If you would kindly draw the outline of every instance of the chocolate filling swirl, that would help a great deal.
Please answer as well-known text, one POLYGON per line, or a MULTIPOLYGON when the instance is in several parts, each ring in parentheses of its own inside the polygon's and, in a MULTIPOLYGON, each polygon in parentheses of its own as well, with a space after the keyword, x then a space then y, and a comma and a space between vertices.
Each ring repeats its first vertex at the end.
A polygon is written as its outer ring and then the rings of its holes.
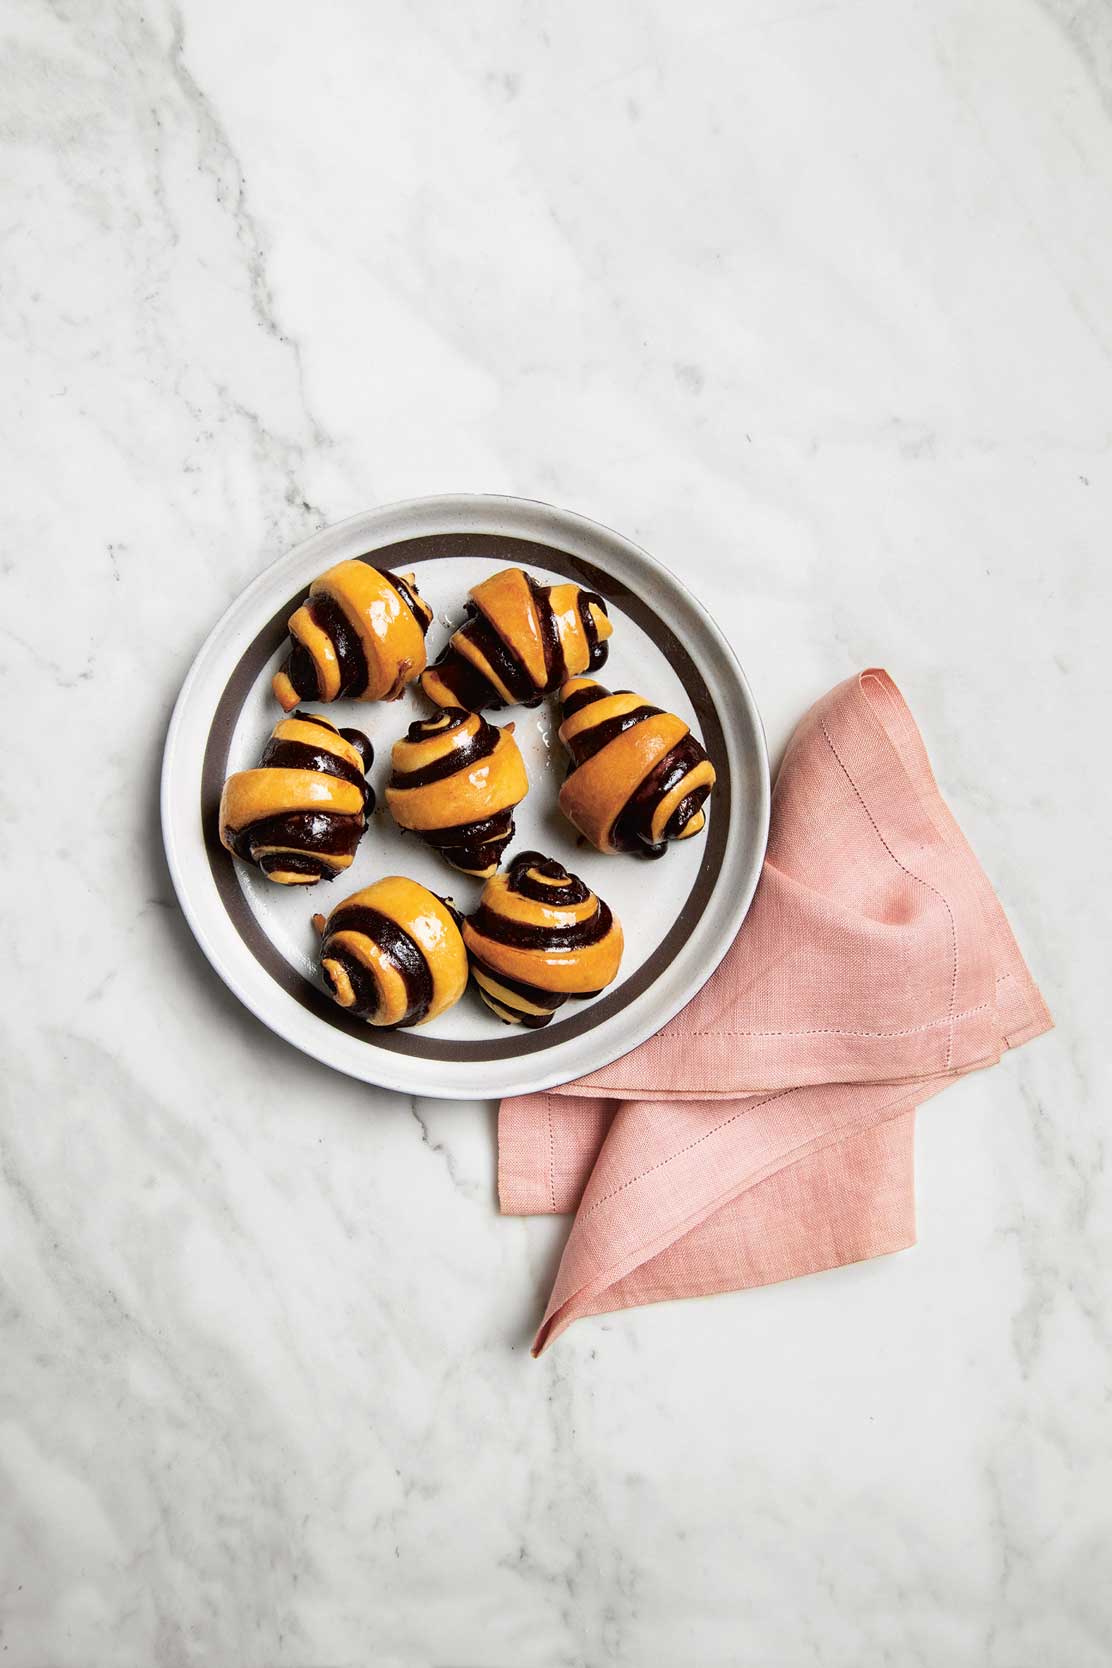
POLYGON ((426 636, 432 620, 432 610, 420 599, 416 597, 405 578, 391 570, 383 568, 378 570, 381 574, 393 587, 409 610, 424 636, 426 636))
MULTIPOLYGON (((368 689, 370 678, 365 652, 358 633, 337 599, 325 591, 314 593, 310 591, 304 605, 314 625, 330 639, 338 666, 340 683, 336 698, 362 698, 368 689)), ((322 694, 317 669, 312 654, 304 644, 296 640, 292 643, 284 670, 299 700, 321 700, 322 694)), ((381 577, 389 582, 425 637, 432 621, 432 612, 403 577, 390 570, 380 569, 381 577)))
MULTIPOLYGON (((517 948, 536 950, 574 950, 599 942, 610 930, 614 919, 606 903, 596 899, 595 911, 584 920, 558 925, 545 922, 527 923, 503 915, 482 901, 471 919, 475 931, 490 940, 517 948)), ((554 909, 573 907, 585 903, 591 896, 589 888, 577 877, 568 875, 560 864, 535 852, 527 851, 516 855, 507 874, 508 891, 554 909)))
MULTIPOLYGON (((551 601, 551 588, 523 572, 535 616, 545 667, 544 685, 539 685, 513 644, 504 637, 494 617, 487 615, 473 598, 465 606, 465 619, 432 668, 445 688, 459 704, 472 711, 518 704, 533 708, 565 681, 569 671, 564 643, 551 601), (457 647, 459 641, 466 642, 479 655, 502 685, 501 689, 457 647)), ((597 670, 606 660, 609 645, 601 639, 592 606, 605 616, 606 606, 600 594, 579 588, 575 601, 587 649, 587 671, 597 670)))
POLYGON ((314 874, 320 879, 330 881, 336 877, 337 866, 327 861, 327 857, 352 857, 365 827, 362 817, 319 811, 298 811, 259 818, 241 830, 229 831, 229 840, 233 854, 245 861, 256 864, 266 873, 280 872, 314 874))
MULTIPOLYGON (((493 753, 501 733, 498 728, 481 719, 474 735, 468 735, 442 757, 412 771, 393 770, 389 786, 396 789, 413 789, 444 780, 473 765, 493 753)), ((446 727, 443 722, 444 714, 434 715, 428 719, 416 721, 409 726, 406 739, 414 743, 460 728, 468 723, 469 715, 460 713, 455 724, 446 727)))
POLYGON ((368 767, 374 756, 369 739, 359 730, 340 732, 326 719, 299 710, 280 723, 262 753, 259 769, 304 771, 333 777, 358 787, 363 797, 363 812, 352 814, 312 807, 275 810, 240 827, 224 826, 221 836, 234 855, 261 868, 268 875, 305 875, 320 880, 332 880, 347 863, 328 860, 352 858, 376 798, 363 772, 349 760, 327 749, 322 738, 319 746, 278 733, 293 719, 333 735, 342 734, 368 767))
POLYGON ((348 1011, 361 1018, 373 1020, 380 1007, 378 985, 372 973, 346 946, 334 944, 334 935, 342 931, 359 934, 371 942, 401 977, 406 999, 405 1013, 391 1028, 409 1027, 420 1023, 427 1013, 433 996, 432 975, 423 951, 411 936, 382 912, 366 905, 351 904, 340 906, 329 920, 321 948, 323 973, 334 992, 335 982, 326 963, 331 960, 341 966, 349 979, 356 1002, 348 1011))
POLYGON ((450 827, 423 831, 422 838, 454 866, 465 872, 482 873, 497 865, 514 832, 515 826, 511 809, 505 809, 488 818, 450 827))
POLYGON ((528 788, 523 766, 510 732, 499 729, 477 714, 454 708, 414 721, 393 750, 394 767, 387 789, 387 802, 400 828, 411 829, 459 870, 484 878, 495 871, 514 832, 513 812, 528 788), (423 826, 443 801, 445 818, 463 813, 466 820, 423 826), (429 742, 440 743, 447 750, 424 764, 429 742), (411 820, 414 802, 425 812, 411 820), (487 769, 475 770, 487 759, 493 761, 487 769))
POLYGON ((708 776, 707 752, 689 730, 660 757, 659 748, 668 744, 654 725, 648 736, 624 745, 619 739, 641 725, 661 719, 669 737, 687 728, 681 721, 626 689, 612 692, 596 682, 571 689, 564 704, 560 733, 568 752, 568 766, 560 800, 570 818, 601 848, 655 859, 663 855, 671 841, 684 837, 684 830, 701 809, 713 786, 713 771, 705 781, 695 780, 672 808, 663 827, 654 831, 653 822, 663 802, 684 785, 686 776, 699 769, 699 776, 708 776), (590 801, 576 797, 575 773, 615 743, 613 753, 598 761, 587 794, 603 807, 613 794, 612 823, 603 833, 597 813, 587 818, 591 826, 585 828, 578 815, 590 801), (622 803, 608 783, 640 758, 647 762, 656 755, 656 761, 622 803), (604 717, 590 711, 595 704, 623 696, 630 709, 604 717), (576 725, 568 722, 582 714, 576 725))
POLYGON ((683 781, 684 777, 706 757, 704 749, 693 736, 687 735, 660 760, 639 785, 614 823, 610 833, 610 839, 616 850, 627 853, 634 852, 653 860, 664 855, 669 839, 676 838, 689 819, 702 805, 710 791, 710 784, 702 785, 684 798, 673 813, 660 840, 654 841, 652 834, 653 815, 659 802, 683 781), (684 806, 689 807, 680 821, 684 806))
MULTIPOLYGON (((560 926, 540 920, 532 924, 509 917, 482 901, 469 923, 475 933, 492 945, 505 945, 515 950, 566 953, 599 943, 614 928, 613 916, 608 906, 596 897, 594 911, 585 919, 560 926)), ((518 1023, 530 1029, 548 1025, 556 1011, 570 999, 581 999, 598 994, 597 989, 575 991, 551 990, 502 972, 482 952, 482 944, 471 942, 470 949, 476 981, 485 1001, 504 1023, 518 1023)), ((506 890, 551 910, 585 904, 593 895, 582 880, 567 873, 559 863, 534 851, 517 854, 506 877, 506 890)))
POLYGON ((577 733, 567 744, 570 756, 569 775, 618 736, 649 718, 661 715, 661 709, 648 704, 644 704, 627 713, 615 715, 577 733))
POLYGON ((584 903, 591 896, 589 889, 579 877, 568 875, 558 862, 533 851, 527 851, 516 855, 508 873, 508 889, 517 894, 554 907, 567 907, 584 903))
MULTIPOLYGON (((363 772, 349 762, 323 747, 315 748, 306 743, 292 740, 271 738, 260 760, 261 766, 315 771, 348 781, 360 788, 364 796, 364 812, 372 811, 374 804, 374 793, 363 772)), ((369 750, 371 744, 363 738, 369 750)))

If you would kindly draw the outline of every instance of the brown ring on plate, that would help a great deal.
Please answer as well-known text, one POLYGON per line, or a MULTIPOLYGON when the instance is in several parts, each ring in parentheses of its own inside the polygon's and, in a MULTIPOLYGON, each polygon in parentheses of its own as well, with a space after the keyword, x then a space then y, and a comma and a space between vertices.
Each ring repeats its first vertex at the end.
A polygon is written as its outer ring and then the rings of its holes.
POLYGON ((260 631, 236 664, 216 708, 206 743, 201 782, 201 814, 209 864, 219 896, 242 941, 280 987, 324 1021, 369 1044, 395 1053, 454 1061, 510 1057, 538 1052, 590 1031, 639 997, 670 963, 705 911, 721 866, 729 826, 731 788, 722 724, 697 666, 672 630, 640 596, 589 562, 540 542, 494 534, 449 533, 408 538, 359 557, 377 569, 394 569, 420 561, 489 556, 522 566, 535 564, 581 584, 616 602, 664 652, 678 675, 698 717, 704 744, 718 777, 700 867, 690 891, 663 940, 640 967, 604 997, 544 1029, 477 1041, 441 1039, 410 1032, 379 1031, 349 1016, 287 963, 266 935, 249 906, 231 858, 218 841, 217 814, 232 737, 243 703, 262 670, 287 637, 287 622, 303 593, 299 592, 260 631))

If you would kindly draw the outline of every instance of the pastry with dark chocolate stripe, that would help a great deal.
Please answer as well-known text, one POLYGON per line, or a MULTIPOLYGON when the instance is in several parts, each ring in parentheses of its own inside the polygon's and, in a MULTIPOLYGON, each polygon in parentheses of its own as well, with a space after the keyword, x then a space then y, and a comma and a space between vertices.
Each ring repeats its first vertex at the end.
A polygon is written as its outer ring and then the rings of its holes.
POLYGON ((622 928, 608 907, 579 878, 566 872, 561 864, 534 851, 517 854, 506 873, 497 874, 485 885, 476 913, 464 920, 463 935, 480 995, 499 1019, 531 1028, 543 1027, 569 998, 593 996, 610 984, 618 972, 624 947, 622 928))
POLYGON ((412 573, 399 575, 354 558, 337 564, 312 582, 307 599, 289 619, 291 646, 287 660, 271 681, 275 695, 287 712, 301 700, 330 702, 342 698, 372 701, 396 699, 427 665, 425 639, 433 612, 420 596, 412 573))
POLYGON ((705 750, 683 720, 654 706, 632 691, 612 692, 590 678, 567 680, 560 694, 563 717, 558 733, 570 756, 569 770, 558 799, 564 814, 595 848, 606 853, 633 853, 650 859, 662 856, 670 842, 689 838, 703 830, 706 820, 704 804, 714 785, 716 775, 705 750))
POLYGON ((473 711, 519 704, 535 706, 571 676, 599 669, 607 658, 607 640, 613 632, 602 597, 571 582, 545 586, 520 568, 507 568, 471 588, 465 623, 454 633, 438 661, 421 675, 422 690, 440 708, 460 707, 473 711))
POLYGON ((309 885, 331 879, 349 867, 375 799, 364 774, 373 761, 373 747, 362 731, 338 728, 321 715, 298 711, 277 723, 256 769, 234 773, 224 784, 219 811, 220 842, 235 856, 258 867, 276 883, 309 885))
POLYGON ((386 790, 387 805, 400 828, 416 833, 458 870, 484 880, 495 873, 515 830, 513 811, 528 793, 528 779, 511 723, 500 729, 476 713, 439 709, 428 717, 414 721, 392 748, 393 773, 386 790))
POLYGON ((323 978, 336 1004, 373 1026, 399 1029, 423 1025, 456 1004, 467 985, 468 966, 457 914, 451 904, 407 877, 387 876, 347 898, 328 917, 314 916, 314 922, 321 934, 320 963, 323 978))

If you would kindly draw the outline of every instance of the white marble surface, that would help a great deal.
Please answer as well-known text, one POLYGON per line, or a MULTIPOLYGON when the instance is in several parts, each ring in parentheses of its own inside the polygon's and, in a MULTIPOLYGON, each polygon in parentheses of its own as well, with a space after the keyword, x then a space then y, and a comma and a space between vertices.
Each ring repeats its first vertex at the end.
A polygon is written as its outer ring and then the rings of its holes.
POLYGON ((1112 1659, 1107 979, 1109 525, 1112 521, 1112 16, 1103 0, 697 0, 581 6, 270 0, 9 0, 2 13, 3 258, 0 270, 6 947, 0 1244, 0 1661, 15 1668, 384 1664, 1007 1668, 1100 1668, 1112 1659), (539 1364, 527 1355, 564 1226, 495 1215, 491 1108, 407 1103, 322 1072, 261 1029, 214 981, 175 910, 159 850, 155 777, 171 700, 207 627, 262 563, 311 529, 369 504, 451 488, 548 497, 622 528, 687 576, 737 642, 777 747, 810 699, 863 664, 888 665, 923 723, 945 790, 998 887, 1060 1026, 1056 1033, 934 1102, 919 1122, 920 1246, 893 1259, 758 1292, 581 1323, 539 1364))

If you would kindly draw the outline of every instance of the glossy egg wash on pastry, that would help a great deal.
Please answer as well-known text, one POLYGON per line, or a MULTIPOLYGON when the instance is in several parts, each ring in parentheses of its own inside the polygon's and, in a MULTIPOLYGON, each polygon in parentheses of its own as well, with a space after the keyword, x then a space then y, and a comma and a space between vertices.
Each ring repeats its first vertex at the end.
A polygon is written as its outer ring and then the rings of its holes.
POLYGON ((494 874, 514 833, 513 811, 528 793, 528 778, 511 724, 499 729, 479 715, 457 709, 438 711, 411 724, 406 735, 394 744, 392 755, 393 772, 385 793, 387 804, 399 827, 417 834, 458 870, 484 880, 494 874))
POLYGON ((464 921, 463 932, 474 978, 483 999, 500 1020, 533 1028, 543 1027, 568 998, 594 996, 614 980, 620 965, 624 944, 621 925, 604 902, 558 862, 533 851, 516 855, 507 872, 493 876, 484 888, 476 914, 464 921))
POLYGON ((564 814, 595 848, 604 853, 634 853, 649 858, 660 858, 671 841, 684 840, 702 831, 707 818, 703 805, 714 785, 716 774, 704 749, 682 718, 653 706, 631 691, 612 692, 590 678, 569 679, 560 692, 563 718, 558 733, 570 756, 569 772, 558 796, 564 814))
POLYGON ((571 582, 546 587, 520 568, 506 568, 471 588, 465 624, 454 633, 439 660, 421 676, 422 690, 439 707, 462 707, 472 711, 518 704, 534 706, 572 675, 600 669, 607 657, 607 640, 613 631, 602 597, 571 582))
POLYGON ((276 724, 257 768, 233 774, 224 784, 219 811, 220 842, 239 859, 257 865, 270 880, 282 884, 309 884, 331 879, 349 867, 375 799, 364 774, 374 760, 370 740, 358 729, 338 729, 323 716, 298 711, 276 724))
POLYGON ((469 968, 456 913, 450 904, 410 878, 391 875, 343 900, 326 919, 317 915, 313 921, 321 933, 320 964, 322 975, 334 1000, 353 1015, 376 1027, 405 1028, 423 1025, 456 1004, 466 987, 469 968))
POLYGON ((312 582, 307 599, 288 620, 291 645, 285 664, 272 680, 273 693, 286 711, 302 700, 330 702, 342 698, 372 701, 395 699, 426 667, 425 637, 432 619, 432 611, 419 594, 412 574, 399 575, 355 559, 339 563, 312 582))

